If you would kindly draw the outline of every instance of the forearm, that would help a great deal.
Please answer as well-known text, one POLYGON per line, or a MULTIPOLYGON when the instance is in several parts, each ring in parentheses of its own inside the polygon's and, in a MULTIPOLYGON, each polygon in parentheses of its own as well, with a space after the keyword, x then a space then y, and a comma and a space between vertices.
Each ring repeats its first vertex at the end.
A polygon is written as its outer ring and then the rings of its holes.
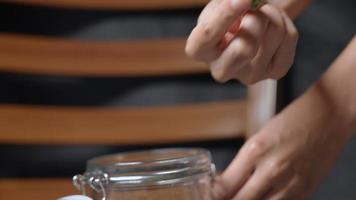
POLYGON ((333 133, 337 132, 339 141, 344 142, 348 140, 356 130, 356 54, 356 36, 344 51, 331 66, 323 76, 303 95, 284 110, 278 117, 283 118, 286 128, 304 129, 305 130, 316 133, 321 132, 333 134, 333 133))
POLYGON ((310 4, 312 0, 266 0, 281 8, 286 11, 287 14, 293 19, 294 19, 310 4))
POLYGON ((356 129, 356 66, 356 35, 354 37, 345 49, 321 78, 317 83, 317 87, 324 92, 325 98, 328 102, 328 103, 335 111, 340 113, 343 117, 352 127, 354 132, 356 129))

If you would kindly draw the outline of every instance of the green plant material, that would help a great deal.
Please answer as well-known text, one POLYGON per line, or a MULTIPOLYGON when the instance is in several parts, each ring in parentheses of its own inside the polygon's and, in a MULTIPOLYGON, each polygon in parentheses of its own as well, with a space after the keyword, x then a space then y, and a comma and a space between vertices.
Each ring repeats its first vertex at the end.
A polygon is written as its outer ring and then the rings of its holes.
POLYGON ((261 4, 262 4, 263 0, 252 0, 252 5, 251 6, 253 10, 254 10, 258 9, 261 4))

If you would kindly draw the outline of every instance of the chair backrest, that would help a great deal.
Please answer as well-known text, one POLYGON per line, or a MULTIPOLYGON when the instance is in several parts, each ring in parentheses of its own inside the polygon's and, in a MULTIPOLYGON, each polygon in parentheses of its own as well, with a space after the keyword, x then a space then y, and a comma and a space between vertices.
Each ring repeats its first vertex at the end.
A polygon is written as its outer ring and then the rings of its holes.
POLYGON ((34 36, 14 34, 0 34, 0 70, 2 71, 26 73, 31 74, 54 75, 79 76, 97 76, 108 77, 112 76, 119 77, 157 76, 201 73, 205 73, 207 69, 205 65, 194 61, 187 58, 184 53, 185 38, 153 39, 126 41, 88 41, 59 38, 53 38, 41 36, 34 36))
MULTIPOLYGON (((10 143, 43 144, 132 144, 178 142, 242 137, 246 130, 246 101, 230 101, 223 102, 143 108, 131 107, 127 108, 75 107, 67 107, 16 105, 0 105, 0 142, 10 143)), ((184 53, 185 38, 114 42, 106 41, 78 41, 66 39, 9 34, 0 34, 0 70, 7 72, 18 72, 28 74, 77 76, 124 77, 139 77, 206 73, 208 67, 187 58, 184 53)))
POLYGON ((209 2, 209 0, 181 0, 177 1, 169 0, 150 0, 149 2, 145 0, 131 0, 127 1, 123 0, 66 0, 1 0, 4 2, 15 3, 19 4, 32 5, 49 6, 67 8, 85 9, 89 9, 120 10, 153 10, 174 9, 189 8, 200 7, 209 2))
MULTIPOLYGON (((191 103, 182 105, 143 107, 122 107, 114 108, 86 106, 57 106, 9 104, 0 104, 0 144, 69 145, 90 145, 94 144, 113 145, 155 144, 200 141, 210 141, 221 139, 244 138, 256 132, 274 113, 275 105, 276 85, 275 81, 265 81, 249 88, 248 98, 243 100, 233 100, 209 103, 191 103)), ((208 74, 208 66, 187 58, 184 53, 185 38, 155 39, 112 41, 77 40, 44 36, 34 36, 11 33, 0 33, 0 71, 5 72, 41 75, 99 77, 143 77, 200 74, 208 74)), ((141 0, 124 1, 106 0, 3 0, 6 2, 27 5, 53 6, 67 8, 122 10, 163 9, 189 8, 203 5, 207 0, 188 0, 176 1, 154 0, 148 2, 141 0)), ((70 180, 44 180, 0 179, 0 199, 52 199, 71 192, 70 180), (16 193, 17 188, 22 188, 26 192, 16 193), (43 188, 47 188, 43 194, 43 188)))

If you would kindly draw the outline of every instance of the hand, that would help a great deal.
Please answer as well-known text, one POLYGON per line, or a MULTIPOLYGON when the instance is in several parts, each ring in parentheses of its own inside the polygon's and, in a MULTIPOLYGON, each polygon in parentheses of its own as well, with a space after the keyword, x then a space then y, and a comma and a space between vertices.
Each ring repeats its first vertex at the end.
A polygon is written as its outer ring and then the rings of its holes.
POLYGON ((192 57, 210 64, 211 73, 216 81, 223 82, 233 79, 237 79, 246 84, 252 84, 261 80, 269 78, 278 79, 282 77, 287 73, 293 62, 298 38, 298 33, 293 23, 284 11, 271 4, 264 4, 256 11, 250 11, 251 5, 251 0, 212 0, 205 8, 199 17, 197 25, 192 32, 187 41, 186 48, 186 53, 192 57))
POLYGON ((315 95, 315 90, 307 95, 308 98, 303 97, 269 122, 269 124, 249 139, 241 149, 236 157, 224 173, 216 179, 213 189, 213 200, 306 200, 323 179, 327 175, 346 143, 350 138, 352 131, 349 127, 353 124, 345 122, 349 121, 330 108, 333 107, 325 102, 325 94, 315 95))

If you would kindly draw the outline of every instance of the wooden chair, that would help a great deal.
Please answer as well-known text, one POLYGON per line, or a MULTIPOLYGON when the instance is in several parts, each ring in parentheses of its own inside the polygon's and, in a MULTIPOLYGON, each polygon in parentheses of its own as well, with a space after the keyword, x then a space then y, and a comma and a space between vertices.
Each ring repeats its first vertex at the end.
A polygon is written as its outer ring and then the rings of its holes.
MULTIPOLYGON (((63 144, 77 145, 88 144, 118 145, 153 144, 199 141, 248 137, 266 122, 274 113, 275 105, 276 85, 275 81, 266 81, 250 87, 247 100, 200 103, 170 106, 109 108, 79 106, 75 107, 34 105, 0 104, 0 144, 44 144, 48 145, 63 144)), ((205 73, 209 71, 206 65, 188 59, 184 53, 185 38, 163 39, 149 39, 137 41, 82 41, 59 38, 13 34, 0 34, 0 71, 30 74, 45 75, 118 77, 141 77, 205 73)), ((55 199, 64 195, 76 193, 69 179, 0 179, 0 199, 22 200, 55 199)), ((58 6, 69 8, 133 10, 149 9, 188 8, 194 6, 202 6, 207 0, 192 0, 176 1, 154 0, 147 5, 147 1, 139 0, 132 1, 98 0, 83 1, 79 0, 8 0, 8 2, 29 5, 58 6)))
POLYGON ((169 9, 176 9, 197 7, 201 7, 210 0, 183 0, 177 1, 155 0, 148 1, 144 0, 132 0, 128 1, 120 0, 88 0, 84 1, 80 0, 1 0, 4 2, 32 5, 45 6, 49 6, 67 8, 71 9, 74 8, 86 9, 117 10, 146 10, 169 9))

